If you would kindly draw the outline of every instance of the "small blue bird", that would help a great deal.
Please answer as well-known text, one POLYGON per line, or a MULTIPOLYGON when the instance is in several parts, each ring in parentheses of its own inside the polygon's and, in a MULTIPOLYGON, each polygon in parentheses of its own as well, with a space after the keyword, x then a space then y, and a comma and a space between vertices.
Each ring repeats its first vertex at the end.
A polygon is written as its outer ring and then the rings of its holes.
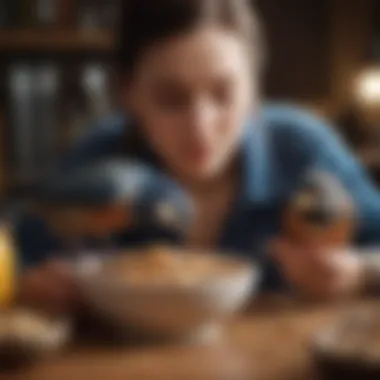
POLYGON ((164 228, 180 236, 185 236, 193 217, 193 206, 187 194, 173 181, 150 166, 128 159, 111 160, 96 162, 58 173, 44 180, 37 188, 37 201, 42 205, 66 208, 78 207, 91 210, 108 206, 117 206, 121 208, 125 208, 134 226, 153 227, 164 228))

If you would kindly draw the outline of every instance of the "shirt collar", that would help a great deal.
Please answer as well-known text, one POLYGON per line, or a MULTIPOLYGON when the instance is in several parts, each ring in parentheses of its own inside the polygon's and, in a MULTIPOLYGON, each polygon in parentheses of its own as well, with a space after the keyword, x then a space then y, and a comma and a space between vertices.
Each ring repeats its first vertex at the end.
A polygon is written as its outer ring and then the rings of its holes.
POLYGON ((240 200, 254 204, 262 204, 271 202, 273 195, 270 176, 272 172, 268 136, 268 131, 263 120, 260 116, 255 118, 251 117, 248 121, 245 127, 245 132, 241 147, 241 159, 242 167, 241 178, 241 191, 240 200))

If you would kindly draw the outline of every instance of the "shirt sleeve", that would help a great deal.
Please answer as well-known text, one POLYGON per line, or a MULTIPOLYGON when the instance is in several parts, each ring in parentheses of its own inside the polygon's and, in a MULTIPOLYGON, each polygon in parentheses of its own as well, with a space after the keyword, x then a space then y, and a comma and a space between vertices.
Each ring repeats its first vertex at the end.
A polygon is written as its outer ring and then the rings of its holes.
POLYGON ((92 162, 117 153, 122 149, 123 145, 126 122, 122 116, 118 115, 115 115, 97 125, 92 126, 84 135, 79 138, 62 158, 59 163, 57 170, 61 171, 92 162))
POLYGON ((355 203, 357 219, 357 233, 355 239, 357 244, 362 245, 374 245, 380 243, 380 193, 371 179, 367 171, 357 158, 354 153, 350 151, 338 134, 325 122, 316 118, 310 117, 305 117, 307 127, 304 132, 299 134, 299 138, 303 138, 310 154, 310 165, 318 169, 325 170, 336 176, 342 183, 350 193, 355 203))
MULTIPOLYGON (((19 211, 14 224, 13 233, 16 246, 19 258, 20 267, 23 268, 37 264, 52 257, 56 253, 61 252, 64 248, 62 241, 52 232, 47 223, 34 213, 26 210, 19 211)), ((85 164, 95 160, 100 159, 117 150, 122 140, 119 136, 123 134, 123 125, 120 118, 114 118, 92 128, 82 137, 76 142, 63 158, 56 169, 59 172, 64 171, 76 166, 85 164)))

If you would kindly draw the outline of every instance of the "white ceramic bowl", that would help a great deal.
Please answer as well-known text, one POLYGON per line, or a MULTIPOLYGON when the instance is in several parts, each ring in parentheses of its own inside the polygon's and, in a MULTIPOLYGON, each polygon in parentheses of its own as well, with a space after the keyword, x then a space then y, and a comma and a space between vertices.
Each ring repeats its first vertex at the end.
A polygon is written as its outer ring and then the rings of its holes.
POLYGON ((80 287, 86 304, 98 313, 122 328, 132 329, 141 333, 166 338, 189 338, 211 331, 211 327, 219 326, 224 320, 241 309, 257 289, 260 277, 258 267, 237 259, 214 255, 218 260, 231 262, 231 269, 220 275, 214 276, 212 280, 189 286, 176 286, 172 285, 152 286, 147 284, 141 285, 132 284, 115 275, 111 275, 101 267, 92 273, 80 277, 80 287))

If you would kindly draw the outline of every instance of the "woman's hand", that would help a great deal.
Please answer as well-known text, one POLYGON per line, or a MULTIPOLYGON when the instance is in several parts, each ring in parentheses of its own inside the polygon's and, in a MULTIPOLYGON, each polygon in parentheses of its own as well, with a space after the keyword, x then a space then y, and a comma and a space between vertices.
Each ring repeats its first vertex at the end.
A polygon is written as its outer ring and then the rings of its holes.
POLYGON ((52 261, 37 267, 28 270, 21 276, 18 291, 18 301, 23 305, 34 308, 53 314, 60 314, 69 313, 76 305, 78 295, 75 288, 75 283, 70 266, 63 262, 52 261))
POLYGON ((348 249, 327 250, 321 247, 302 246, 285 238, 280 238, 272 245, 274 258, 289 284, 302 294, 310 298, 324 299, 329 298, 335 298, 352 296, 364 289, 364 271, 362 263, 354 253, 348 249))

